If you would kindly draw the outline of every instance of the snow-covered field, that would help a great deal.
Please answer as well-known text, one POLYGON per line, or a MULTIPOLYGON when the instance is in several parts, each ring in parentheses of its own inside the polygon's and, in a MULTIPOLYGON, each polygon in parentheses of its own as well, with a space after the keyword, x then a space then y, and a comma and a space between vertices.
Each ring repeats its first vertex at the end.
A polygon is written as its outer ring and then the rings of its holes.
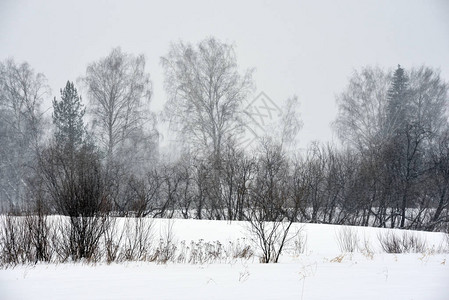
MULTIPOLYGON (((261 264, 257 257, 246 260, 235 260, 219 263, 207 264, 169 263, 165 265, 147 262, 135 262, 90 264, 74 263, 21 266, 0 270, 0 299, 365 299, 449 299, 449 256, 445 236, 440 233, 414 233, 419 239, 426 242, 426 250, 422 253, 388 254, 383 251, 378 241, 378 234, 387 230, 355 227, 360 246, 368 244, 371 251, 358 250, 353 253, 343 253, 337 241, 337 236, 346 229, 340 226, 312 224, 296 224, 296 229, 302 227, 301 238, 306 241, 303 254, 291 242, 278 264, 261 264)), ((223 244, 244 239, 249 243, 244 222, 181 220, 154 220, 153 232, 155 238, 165 233, 171 222, 175 241, 219 241, 223 244)))

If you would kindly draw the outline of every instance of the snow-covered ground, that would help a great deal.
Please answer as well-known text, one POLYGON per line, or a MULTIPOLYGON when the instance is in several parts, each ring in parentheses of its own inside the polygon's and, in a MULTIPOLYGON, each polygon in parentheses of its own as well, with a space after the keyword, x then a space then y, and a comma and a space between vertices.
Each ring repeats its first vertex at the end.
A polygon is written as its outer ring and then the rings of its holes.
MULTIPOLYGON (((438 233, 415 233, 426 245, 427 250, 423 253, 387 254, 383 252, 378 241, 378 234, 386 231, 381 229, 354 227, 360 244, 369 243, 371 252, 359 251, 352 253, 342 253, 336 238, 345 229, 339 226, 312 224, 297 224, 296 229, 302 227, 301 235, 306 242, 304 251, 301 255, 292 242, 278 264, 260 264, 256 256, 251 259, 209 264, 172 264, 160 265, 148 262, 103 263, 94 265, 78 263, 52 264, 41 264, 11 268, 0 270, 0 299, 364 299, 438 299, 449 300, 449 256, 444 234, 438 233), (444 248, 447 253, 437 253, 444 248)), ((248 241, 244 222, 181 220, 154 220, 153 232, 155 238, 165 233, 171 223, 175 241, 219 241, 223 244, 239 239, 248 241)))

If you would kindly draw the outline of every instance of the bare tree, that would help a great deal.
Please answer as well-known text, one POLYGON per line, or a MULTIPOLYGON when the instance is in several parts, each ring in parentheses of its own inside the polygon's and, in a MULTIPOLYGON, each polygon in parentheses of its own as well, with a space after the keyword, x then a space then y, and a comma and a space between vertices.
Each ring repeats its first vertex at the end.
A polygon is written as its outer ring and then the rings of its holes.
POLYGON ((286 152, 294 151, 297 146, 297 139, 299 132, 303 125, 303 123, 300 116, 299 109, 300 102, 297 96, 293 96, 284 101, 281 107, 282 113, 278 121, 273 124, 270 124, 270 130, 265 133, 265 136, 270 139, 274 140, 281 145, 286 152))
POLYGON ((172 44, 168 54, 161 59, 165 72, 165 87, 169 97, 165 110, 166 114, 172 125, 176 126, 181 134, 189 140, 195 148, 208 156, 220 157, 223 147, 229 138, 240 129, 239 113, 242 103, 252 89, 252 70, 248 70, 241 76, 238 69, 237 61, 233 46, 221 42, 213 38, 207 38, 199 43, 196 47, 182 42, 172 44))
POLYGON ((354 71, 353 75, 350 79, 349 84, 345 91, 337 97, 338 111, 338 115, 334 125, 341 139, 345 142, 359 149, 370 149, 379 147, 385 140, 387 136, 391 133, 391 129, 386 127, 386 115, 388 103, 387 95, 391 80, 391 76, 386 72, 379 68, 364 67, 361 71, 354 71))
POLYGON ((222 168, 222 188, 221 188, 223 203, 223 212, 227 220, 244 220, 244 210, 248 207, 249 195, 249 188, 250 182, 254 179, 256 167, 255 159, 246 154, 243 150, 237 148, 232 144, 228 144, 224 152, 222 168))
POLYGON ((141 166, 146 163, 138 160, 137 150, 141 147, 141 154, 154 154, 155 132, 153 125, 154 119, 148 108, 151 96, 152 87, 149 74, 145 72, 145 59, 143 55, 135 56, 125 53, 119 48, 114 48, 108 56, 88 65, 85 76, 81 78, 87 90, 90 107, 89 111, 93 118, 94 130, 102 147, 107 154, 108 164, 112 162, 130 151, 132 156, 127 155, 128 163, 135 163, 135 165, 141 166))
POLYGON ((302 165, 304 171, 306 190, 305 188, 306 193, 304 199, 305 204, 302 213, 306 220, 316 223, 320 218, 324 204, 325 197, 324 196, 325 190, 326 174, 327 156, 325 152, 318 143, 313 143, 309 148, 305 160, 302 165))
POLYGON ((205 164, 203 160, 199 159, 193 159, 193 175, 195 195, 194 196, 194 201, 196 209, 196 219, 202 219, 205 217, 204 210, 206 205, 207 195, 207 186, 208 168, 207 164, 205 164))
POLYGON ((0 199, 4 199, 10 203, 1 203, 3 211, 7 205, 15 207, 23 202, 27 186, 27 176, 32 173, 30 168, 35 157, 37 147, 39 143, 43 130, 44 120, 40 110, 40 106, 45 97, 49 94, 49 89, 44 75, 40 73, 36 74, 28 63, 16 64, 12 59, 4 62, 0 62, 0 133, 0 199))
POLYGON ((412 122, 422 128, 423 130, 428 136, 427 138, 436 138, 445 132, 448 125, 448 114, 449 106, 448 102, 449 96, 449 83, 443 80, 440 75, 440 71, 428 67, 422 66, 418 68, 412 68, 409 72, 410 104, 410 110, 409 115, 412 122))
POLYGON ((440 136, 437 146, 433 147, 430 157, 430 174, 429 179, 425 182, 430 186, 431 203, 428 203, 422 208, 430 213, 430 219, 427 225, 427 229, 432 230, 436 228, 439 228, 441 223, 449 223, 449 130, 448 130, 440 136))
POLYGON ((246 214, 249 225, 248 229, 252 239, 262 252, 261 262, 266 263, 272 262, 277 263, 284 247, 292 237, 290 230, 293 223, 296 218, 298 207, 293 195, 291 185, 291 177, 289 171, 288 161, 280 145, 274 144, 269 141, 264 141, 261 146, 262 150, 258 157, 256 175, 253 183, 250 189, 250 199, 246 214))

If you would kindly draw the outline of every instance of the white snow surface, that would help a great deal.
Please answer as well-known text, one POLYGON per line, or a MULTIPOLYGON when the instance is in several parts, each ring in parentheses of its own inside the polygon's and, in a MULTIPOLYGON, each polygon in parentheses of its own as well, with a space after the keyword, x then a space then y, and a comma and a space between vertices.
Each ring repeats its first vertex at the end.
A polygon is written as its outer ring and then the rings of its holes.
MULTIPOLYGON (((103 263, 92 264, 80 263, 48 264, 40 263, 36 265, 20 266, 0 270, 0 299, 309 299, 360 299, 367 300, 396 299, 427 299, 449 300, 449 254, 436 251, 446 246, 445 236, 441 233, 416 232, 427 244, 427 250, 423 253, 387 254, 382 251, 376 234, 387 230, 375 228, 353 227, 358 233, 359 241, 369 241, 373 252, 371 256, 359 251, 352 253, 342 253, 336 240, 337 234, 342 226, 317 224, 295 224, 296 228, 303 227, 303 236, 307 237, 306 248, 303 254, 296 254, 292 246, 288 247, 278 264, 260 264, 257 258, 223 263, 205 264, 171 263, 164 265, 149 262, 103 263)), ((246 223, 240 222, 155 219, 152 233, 156 236, 163 233, 169 223, 173 223, 173 232, 177 241, 218 241, 225 243, 248 237, 245 229, 246 223)))

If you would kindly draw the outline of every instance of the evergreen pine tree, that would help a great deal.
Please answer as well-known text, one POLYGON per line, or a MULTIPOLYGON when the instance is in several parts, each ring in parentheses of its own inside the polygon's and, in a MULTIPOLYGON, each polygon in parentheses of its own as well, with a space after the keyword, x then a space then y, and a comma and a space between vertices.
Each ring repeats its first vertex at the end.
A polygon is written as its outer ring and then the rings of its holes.
POLYGON ((83 121, 83 117, 85 113, 85 109, 81 102, 81 98, 78 94, 77 90, 74 86, 73 82, 67 81, 66 87, 61 90, 61 101, 53 100, 53 122, 56 128, 55 136, 57 144, 64 149, 72 151, 78 149, 83 143, 85 136, 85 129, 83 121))
POLYGON ((409 103, 408 105, 409 88, 408 79, 404 70, 399 64, 398 67, 394 73, 391 86, 388 92, 387 118, 389 125, 390 130, 396 134, 400 131, 402 127, 406 125, 407 121, 407 114, 409 103))

